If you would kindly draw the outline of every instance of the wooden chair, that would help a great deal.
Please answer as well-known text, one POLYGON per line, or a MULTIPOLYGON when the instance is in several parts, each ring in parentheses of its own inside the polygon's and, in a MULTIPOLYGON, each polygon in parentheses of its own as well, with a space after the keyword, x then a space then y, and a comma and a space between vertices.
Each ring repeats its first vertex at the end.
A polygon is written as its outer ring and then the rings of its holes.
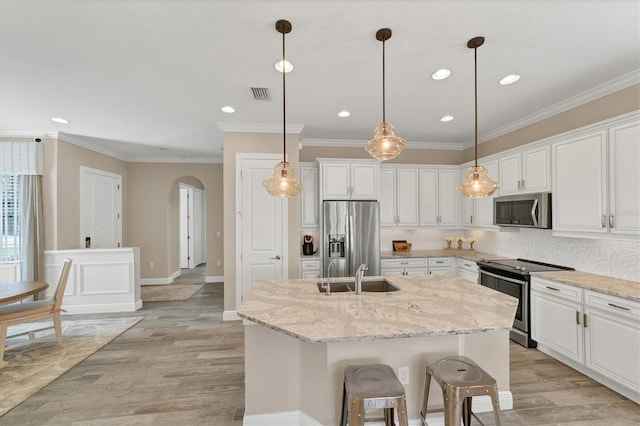
POLYGON ((11 349, 32 343, 36 341, 51 337, 53 333, 38 337, 34 336, 38 332, 54 329, 58 345, 62 346, 62 332, 60 315, 62 310, 61 306, 72 262, 72 260, 68 258, 64 260, 58 279, 57 287, 54 296, 52 300, 47 300, 19 303, 0 308, 0 367, 7 363, 3 359, 5 349, 11 349), (19 333, 9 336, 7 334, 9 326, 36 321, 49 318, 50 316, 53 320, 53 325, 34 330, 19 333), (24 335, 29 335, 29 340, 5 347, 7 339, 24 335))

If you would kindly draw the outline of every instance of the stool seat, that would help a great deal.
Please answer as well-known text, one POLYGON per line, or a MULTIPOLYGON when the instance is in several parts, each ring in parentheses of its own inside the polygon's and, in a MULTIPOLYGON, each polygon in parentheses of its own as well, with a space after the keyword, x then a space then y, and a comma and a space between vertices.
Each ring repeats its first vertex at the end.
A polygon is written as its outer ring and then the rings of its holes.
POLYGON ((442 388, 444 403, 445 426, 458 426, 461 419, 465 426, 470 425, 472 413, 471 409, 473 396, 487 395, 491 398, 496 424, 500 426, 500 411, 497 385, 495 379, 487 373, 472 360, 464 356, 448 356, 427 365, 423 403, 421 413, 423 424, 427 425, 426 416, 430 384, 432 377, 442 388))
POLYGON ((365 409, 384 409, 385 425, 394 425, 394 410, 397 409, 397 415, 400 426, 408 426, 406 407, 406 396, 404 388, 391 367, 383 364, 368 364, 364 365, 352 365, 345 368, 344 377, 342 419, 341 426, 363 425, 365 420, 365 409))

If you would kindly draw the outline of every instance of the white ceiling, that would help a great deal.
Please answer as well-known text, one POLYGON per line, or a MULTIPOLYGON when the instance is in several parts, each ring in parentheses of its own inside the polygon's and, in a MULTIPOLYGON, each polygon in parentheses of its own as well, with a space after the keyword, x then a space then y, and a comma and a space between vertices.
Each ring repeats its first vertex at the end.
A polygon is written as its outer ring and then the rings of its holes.
POLYGON ((473 140, 473 51, 465 46, 469 39, 482 34, 487 42, 478 50, 479 96, 479 133, 486 138, 544 111, 592 97, 640 81, 639 0, 472 1, 365 0, 232 0, 220 1, 188 0, 0 0, 0 135, 27 135, 63 131, 63 139, 100 148, 126 160, 209 161, 221 158, 223 136, 220 123, 244 127, 282 129, 282 77, 272 66, 281 57, 281 36, 273 27, 278 18, 292 21, 293 29, 286 39, 287 57, 296 67, 287 77, 287 123, 303 125, 303 141, 334 139, 346 144, 370 139, 382 116, 382 43, 375 39, 375 32, 382 27, 392 28, 393 36, 386 44, 387 119, 409 143, 448 144, 459 148, 473 140), (272 101, 254 101, 249 87, 269 87, 272 101), (443 66, 454 71, 449 79, 436 83, 429 75, 443 66), (512 86, 498 86, 498 80, 511 72, 523 76, 512 86), (237 113, 229 115, 219 111, 223 105, 233 105, 237 113), (452 122, 442 124, 438 119, 447 113, 456 116, 452 122), (71 121, 65 126, 49 120, 56 115, 71 121), (344 120, 335 115, 344 108, 353 113, 344 120))

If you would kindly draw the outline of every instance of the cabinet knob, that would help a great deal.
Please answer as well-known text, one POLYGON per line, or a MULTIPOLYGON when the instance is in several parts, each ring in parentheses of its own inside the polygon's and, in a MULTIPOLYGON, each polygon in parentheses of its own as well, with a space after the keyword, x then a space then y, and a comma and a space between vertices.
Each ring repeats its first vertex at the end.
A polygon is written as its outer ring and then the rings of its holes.
POLYGON ((614 228, 614 217, 615 216, 611 215, 609 217, 609 226, 610 228, 614 228))

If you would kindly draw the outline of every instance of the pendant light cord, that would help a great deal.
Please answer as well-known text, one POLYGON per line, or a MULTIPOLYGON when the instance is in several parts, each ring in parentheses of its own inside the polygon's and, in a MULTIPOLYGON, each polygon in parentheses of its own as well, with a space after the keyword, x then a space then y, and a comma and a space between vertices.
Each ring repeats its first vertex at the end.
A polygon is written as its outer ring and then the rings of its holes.
POLYGON ((478 167, 478 107, 477 76, 477 46, 474 49, 474 93, 475 125, 475 166, 478 167))
POLYGON ((383 82, 382 86, 383 110, 383 123, 386 123, 385 104, 386 106, 385 89, 385 41, 383 40, 383 48, 382 69, 382 74, 383 82))
POLYGON ((285 57, 286 59, 285 50, 285 34, 283 31, 282 36, 282 71, 283 93, 283 162, 286 162, 286 81, 285 76, 286 72, 285 67, 285 57))

